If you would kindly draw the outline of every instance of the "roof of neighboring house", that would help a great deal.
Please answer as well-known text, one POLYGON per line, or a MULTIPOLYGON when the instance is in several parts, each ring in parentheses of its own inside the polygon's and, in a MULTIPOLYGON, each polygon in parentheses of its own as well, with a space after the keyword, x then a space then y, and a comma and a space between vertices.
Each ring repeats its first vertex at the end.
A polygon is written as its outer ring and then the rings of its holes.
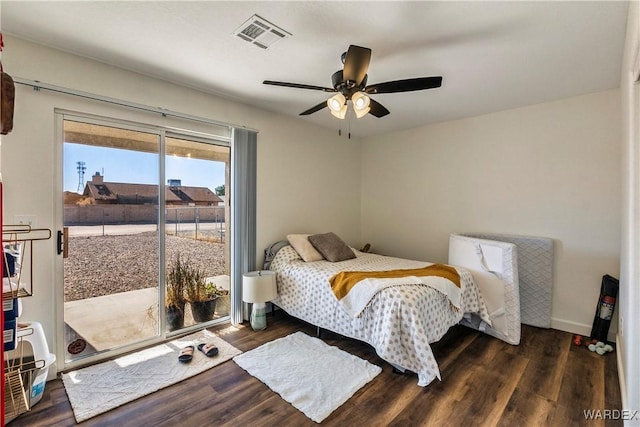
POLYGON ((181 186, 179 189, 191 199, 195 201, 213 201, 222 202, 222 200, 212 191, 208 188, 204 187, 187 187, 181 186))
MULTIPOLYGON (((111 201, 122 203, 138 203, 147 201, 152 202, 157 201, 158 195, 158 186, 150 184, 138 184, 107 182, 100 184, 94 184, 91 180, 85 185, 84 195, 92 197, 96 200, 111 201)), ((221 202, 221 200, 216 194, 206 187, 183 186, 177 187, 167 187, 165 189, 165 197, 166 203, 192 203, 203 202, 210 203, 221 202)))

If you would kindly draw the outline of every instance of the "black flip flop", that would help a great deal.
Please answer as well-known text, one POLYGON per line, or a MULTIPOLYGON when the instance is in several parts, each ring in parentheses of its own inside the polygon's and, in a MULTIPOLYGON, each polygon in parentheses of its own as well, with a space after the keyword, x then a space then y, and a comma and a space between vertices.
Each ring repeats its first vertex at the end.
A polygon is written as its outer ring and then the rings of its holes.
POLYGON ((200 351, 208 357, 212 357, 217 355, 219 351, 217 347, 212 344, 207 344, 203 343, 198 345, 198 350, 200 351))
POLYGON ((183 348, 180 352, 178 357, 178 361, 182 363, 190 363, 193 358, 194 346, 190 345, 183 348))

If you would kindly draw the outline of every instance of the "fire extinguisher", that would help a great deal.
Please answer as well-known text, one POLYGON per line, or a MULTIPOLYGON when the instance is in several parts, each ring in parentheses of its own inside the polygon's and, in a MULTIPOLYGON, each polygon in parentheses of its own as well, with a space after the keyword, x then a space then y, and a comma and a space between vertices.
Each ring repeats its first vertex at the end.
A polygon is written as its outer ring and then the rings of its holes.
POLYGON ((619 287, 619 280, 609 275, 604 275, 602 279, 601 286, 600 295, 597 306, 591 333, 591 338, 604 342, 607 342, 607 338, 612 316, 615 308, 616 299, 619 287))

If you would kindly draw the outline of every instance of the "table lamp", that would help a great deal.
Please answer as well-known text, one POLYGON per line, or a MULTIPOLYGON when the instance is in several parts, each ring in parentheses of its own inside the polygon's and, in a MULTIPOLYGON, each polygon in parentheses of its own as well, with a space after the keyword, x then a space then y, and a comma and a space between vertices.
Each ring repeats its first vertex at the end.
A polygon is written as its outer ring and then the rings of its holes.
POLYGON ((253 304, 251 313, 250 322, 253 330, 262 330, 266 328, 266 302, 273 300, 277 296, 276 279, 276 273, 272 271, 264 270, 247 273, 243 275, 242 297, 244 301, 253 304))

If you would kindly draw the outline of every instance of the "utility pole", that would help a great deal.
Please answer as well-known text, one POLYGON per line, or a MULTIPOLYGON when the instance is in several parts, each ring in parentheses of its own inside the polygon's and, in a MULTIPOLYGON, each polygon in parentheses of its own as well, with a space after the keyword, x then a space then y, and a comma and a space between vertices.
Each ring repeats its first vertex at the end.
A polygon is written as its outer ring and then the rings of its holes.
POLYGON ((78 180, 78 184, 77 193, 81 193, 84 189, 84 176, 86 169, 86 163, 83 161, 78 161, 77 164, 78 180))

